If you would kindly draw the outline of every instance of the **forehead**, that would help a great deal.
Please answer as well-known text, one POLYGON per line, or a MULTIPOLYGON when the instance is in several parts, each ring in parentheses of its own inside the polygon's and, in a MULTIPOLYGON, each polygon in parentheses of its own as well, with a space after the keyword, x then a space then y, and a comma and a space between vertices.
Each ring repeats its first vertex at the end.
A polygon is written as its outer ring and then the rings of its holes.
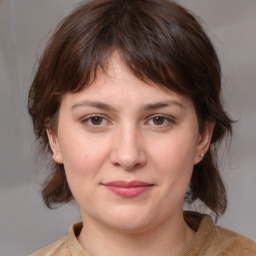
POLYGON ((85 87, 80 91, 76 93, 69 93, 64 95, 63 99, 66 103, 71 104, 80 105, 81 102, 104 102, 108 104, 115 105, 120 107, 124 106, 128 107, 132 105, 144 105, 153 103, 154 104, 162 102, 169 102, 178 103, 172 105, 191 105, 191 101, 189 98, 176 93, 160 85, 155 84, 151 81, 144 81, 133 75, 116 53, 108 62, 106 68, 102 69, 98 69, 95 79, 90 85, 85 87))

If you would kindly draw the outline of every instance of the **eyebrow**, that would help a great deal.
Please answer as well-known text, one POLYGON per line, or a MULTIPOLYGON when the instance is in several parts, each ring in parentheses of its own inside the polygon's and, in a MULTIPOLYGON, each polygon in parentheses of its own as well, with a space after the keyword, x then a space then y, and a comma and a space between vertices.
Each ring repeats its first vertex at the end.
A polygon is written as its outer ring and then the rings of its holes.
MULTIPOLYGON (((102 102, 93 101, 89 101, 85 100, 72 105, 71 109, 72 111, 77 108, 87 106, 96 108, 104 110, 107 110, 116 111, 116 107, 115 109, 114 107, 109 105, 102 102)), ((186 107, 181 103, 178 101, 174 100, 170 100, 170 101, 163 102, 149 103, 142 107, 142 110, 145 111, 154 110, 167 107, 172 106, 172 105, 177 106, 183 109, 186 107)))
POLYGON ((179 101, 173 100, 169 100, 171 101, 162 102, 158 102, 154 103, 146 104, 143 108, 144 111, 153 110, 154 110, 167 107, 172 106, 172 105, 177 106, 183 109, 186 107, 181 103, 179 101))
POLYGON ((79 102, 75 104, 71 107, 71 110, 73 110, 78 107, 80 107, 87 106, 96 108, 104 110, 115 110, 115 108, 107 104, 100 102, 93 101, 89 101, 85 100, 86 101, 79 102))

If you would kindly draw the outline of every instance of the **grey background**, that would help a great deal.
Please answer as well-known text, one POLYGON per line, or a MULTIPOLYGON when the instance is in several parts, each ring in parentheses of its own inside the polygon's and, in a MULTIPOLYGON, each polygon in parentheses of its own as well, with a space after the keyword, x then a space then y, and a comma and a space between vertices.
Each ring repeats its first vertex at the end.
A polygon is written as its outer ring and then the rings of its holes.
MULTIPOLYGON (((26 255, 66 235, 69 225, 79 219, 79 213, 75 204, 70 204, 53 211, 48 210, 43 204, 39 194, 39 184, 44 174, 44 168, 39 162, 35 162, 35 144, 31 125, 26 108, 27 95, 29 87, 33 78, 35 61, 40 55, 53 28, 80 1, 72 0, 0 0, 0 165, 0 256, 26 255)), ((182 3, 202 18, 217 49, 223 66, 223 79, 226 107, 233 118, 240 121, 234 125, 234 136, 229 153, 221 153, 222 159, 223 174, 228 191, 229 205, 227 212, 219 221, 220 225, 244 234, 256 241, 256 225, 255 221, 256 201, 255 197, 256 171, 256 103, 255 99, 256 93, 255 87, 256 75, 255 65, 256 59, 256 0, 183 0, 178 2, 182 3)))

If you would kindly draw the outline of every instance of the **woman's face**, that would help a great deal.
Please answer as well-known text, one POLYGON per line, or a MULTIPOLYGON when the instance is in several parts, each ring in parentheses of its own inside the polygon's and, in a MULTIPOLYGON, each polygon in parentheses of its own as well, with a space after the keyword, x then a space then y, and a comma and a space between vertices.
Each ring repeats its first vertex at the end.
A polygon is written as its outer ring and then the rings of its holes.
POLYGON ((194 164, 198 163, 201 159, 200 154, 205 153, 208 147, 213 125, 208 125, 203 134, 199 134, 198 121, 194 106, 190 99, 169 91, 169 92, 155 85, 149 85, 133 76, 115 56, 111 60, 107 74, 98 71, 97 78, 92 85, 77 93, 68 94, 63 97, 60 108, 57 132, 54 136, 48 131, 49 138, 56 162, 64 164, 67 178, 70 188, 79 205, 82 217, 85 222, 93 222, 110 227, 135 232, 149 229, 174 217, 182 214, 184 195, 189 184, 194 164))

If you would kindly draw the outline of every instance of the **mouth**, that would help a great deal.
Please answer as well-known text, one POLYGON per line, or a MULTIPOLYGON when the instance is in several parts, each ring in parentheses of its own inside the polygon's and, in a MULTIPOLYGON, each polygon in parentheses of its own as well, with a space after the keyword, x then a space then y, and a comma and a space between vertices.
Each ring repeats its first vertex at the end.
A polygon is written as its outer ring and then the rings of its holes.
POLYGON ((120 181, 114 181, 102 184, 105 186, 105 187, 114 193, 122 197, 129 198, 136 197, 150 190, 155 185, 153 184, 152 184, 140 181, 136 181, 136 180, 128 182, 119 180, 120 181))

